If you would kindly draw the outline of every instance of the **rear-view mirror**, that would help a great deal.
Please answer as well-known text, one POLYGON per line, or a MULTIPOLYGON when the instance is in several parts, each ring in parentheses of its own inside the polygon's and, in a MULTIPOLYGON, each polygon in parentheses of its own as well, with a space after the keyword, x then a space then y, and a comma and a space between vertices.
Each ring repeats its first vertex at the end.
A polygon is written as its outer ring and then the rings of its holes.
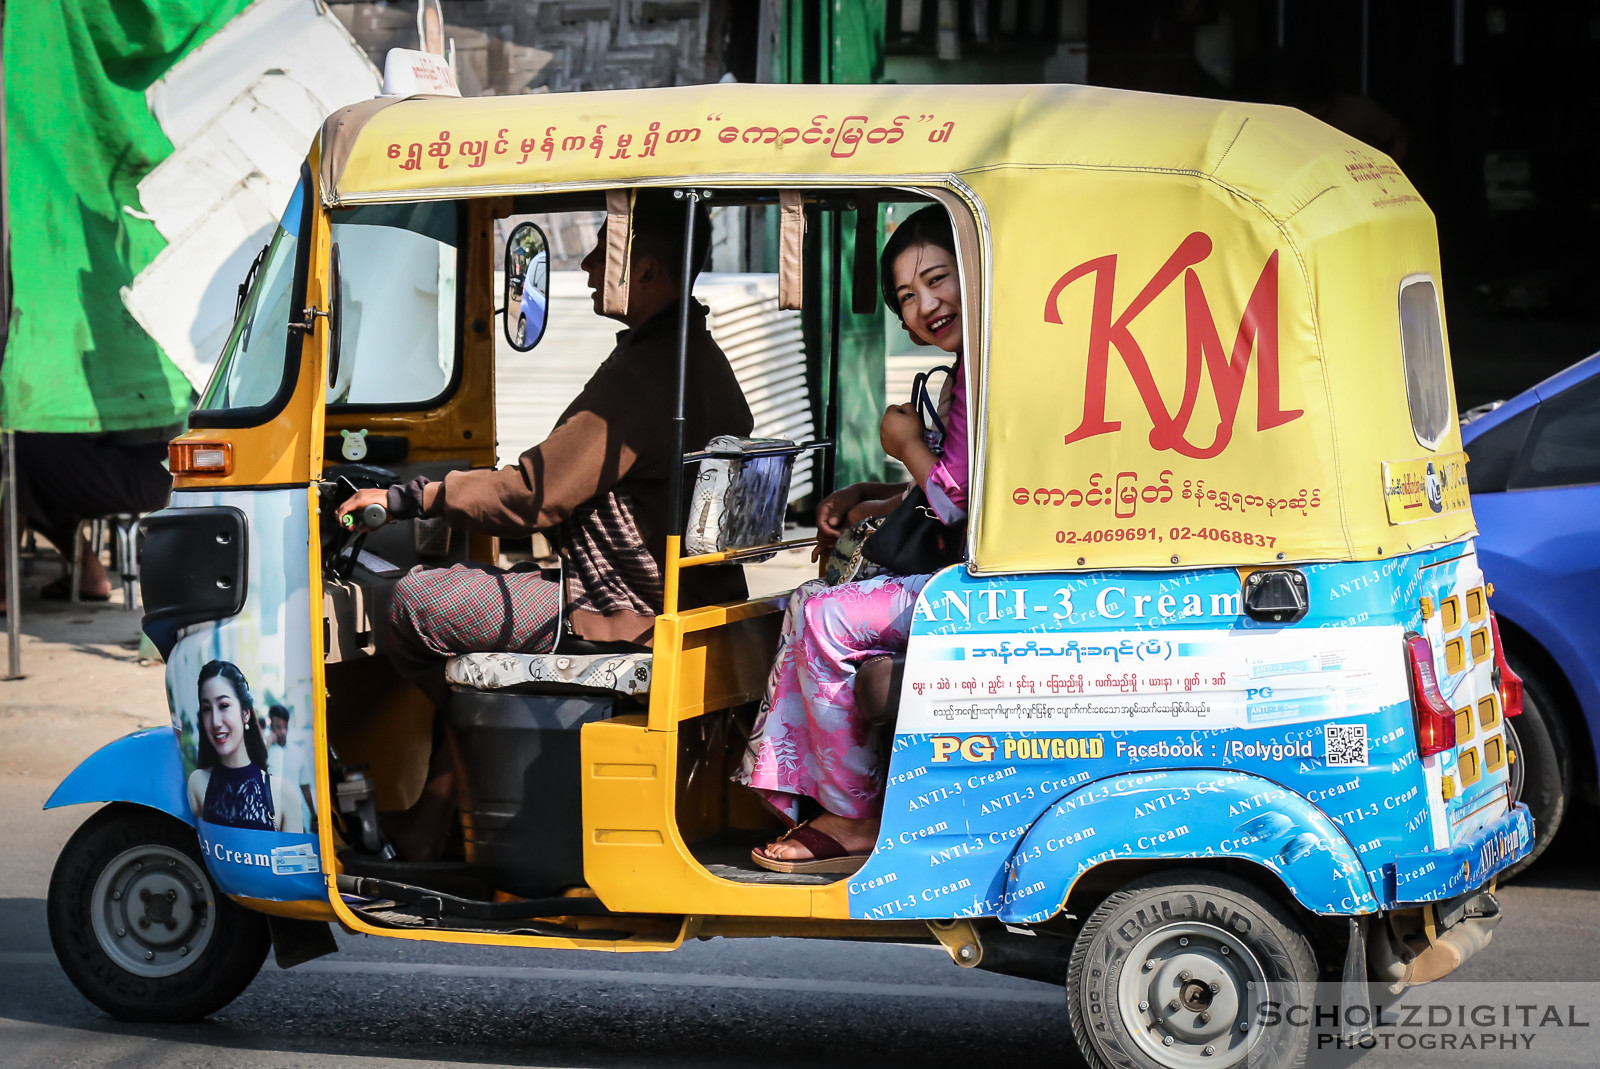
POLYGON ((504 328, 507 341, 515 350, 525 352, 536 346, 544 333, 549 292, 548 255, 545 233, 532 222, 522 222, 515 227, 507 240, 504 257, 505 287, 505 307, 504 328))

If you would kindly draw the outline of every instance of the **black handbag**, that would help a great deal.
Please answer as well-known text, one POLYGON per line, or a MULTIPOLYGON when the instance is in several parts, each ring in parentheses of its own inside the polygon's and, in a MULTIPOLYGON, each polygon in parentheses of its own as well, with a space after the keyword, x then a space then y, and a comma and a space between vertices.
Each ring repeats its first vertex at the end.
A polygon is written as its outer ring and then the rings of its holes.
MULTIPOLYGON (((960 561, 965 553, 966 521, 947 526, 931 506, 921 486, 913 485, 902 501, 867 540, 862 549, 863 556, 895 575, 908 576, 932 573, 960 561)), ((914 381, 912 399, 920 414, 925 413, 942 442, 946 430, 925 387, 930 374, 939 370, 954 375, 955 369, 946 365, 918 375, 914 381)))

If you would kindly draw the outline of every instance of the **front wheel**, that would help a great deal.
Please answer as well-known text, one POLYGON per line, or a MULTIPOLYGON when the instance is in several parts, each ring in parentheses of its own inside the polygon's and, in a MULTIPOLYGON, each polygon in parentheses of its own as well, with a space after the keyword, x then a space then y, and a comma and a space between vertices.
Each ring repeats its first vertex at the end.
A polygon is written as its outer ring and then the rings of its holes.
POLYGON ((194 830, 174 817, 143 807, 114 804, 96 813, 67 842, 52 873, 47 902, 48 925, 54 950, 69 979, 86 998, 113 1016, 126 1021, 166 1023, 199 1019, 221 1008, 242 992, 259 970, 271 943, 266 918, 241 907, 217 892, 206 872, 194 830))
POLYGON ((527 322, 525 316, 519 316, 517 331, 517 345, 522 346, 527 345, 527 322))
POLYGON ((1309 1035, 1304 1014, 1285 1014, 1287 1006, 1312 1007, 1316 965, 1310 944, 1289 912, 1254 885, 1224 874, 1182 870, 1138 879, 1108 897, 1087 919, 1075 942, 1067 976, 1068 1011, 1075 1040, 1090 1069, 1182 1069, 1244 1065, 1266 1069, 1288 1069, 1304 1062, 1309 1035))

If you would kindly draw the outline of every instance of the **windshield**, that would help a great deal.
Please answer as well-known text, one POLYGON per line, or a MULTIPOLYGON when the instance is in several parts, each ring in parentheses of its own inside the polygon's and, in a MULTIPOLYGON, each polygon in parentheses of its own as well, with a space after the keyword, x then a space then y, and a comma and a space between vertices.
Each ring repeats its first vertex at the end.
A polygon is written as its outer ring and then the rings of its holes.
POLYGON ((205 410, 258 408, 271 402, 282 384, 288 341, 288 326, 303 199, 302 187, 297 186, 267 250, 198 406, 205 410))

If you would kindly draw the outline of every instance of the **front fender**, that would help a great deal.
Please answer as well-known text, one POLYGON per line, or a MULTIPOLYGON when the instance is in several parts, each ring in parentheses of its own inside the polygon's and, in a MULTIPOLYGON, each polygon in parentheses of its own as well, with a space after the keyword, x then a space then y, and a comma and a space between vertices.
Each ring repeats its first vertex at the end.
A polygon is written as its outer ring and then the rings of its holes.
POLYGON ((1012 856, 1000 919, 1010 923, 1040 923, 1059 912, 1079 875, 1108 861, 1163 859, 1238 859, 1258 864, 1276 874, 1304 907, 1318 914, 1345 915, 1375 912, 1379 907, 1359 856, 1332 820, 1301 796, 1276 783, 1251 774, 1200 769, 1118 775, 1090 783, 1054 803, 1033 825, 1012 856))
POLYGON ((168 726, 134 732, 103 747, 87 758, 62 781, 44 805, 45 809, 90 802, 127 802, 143 805, 169 814, 193 826, 195 819, 188 802, 185 775, 174 730, 168 726))

